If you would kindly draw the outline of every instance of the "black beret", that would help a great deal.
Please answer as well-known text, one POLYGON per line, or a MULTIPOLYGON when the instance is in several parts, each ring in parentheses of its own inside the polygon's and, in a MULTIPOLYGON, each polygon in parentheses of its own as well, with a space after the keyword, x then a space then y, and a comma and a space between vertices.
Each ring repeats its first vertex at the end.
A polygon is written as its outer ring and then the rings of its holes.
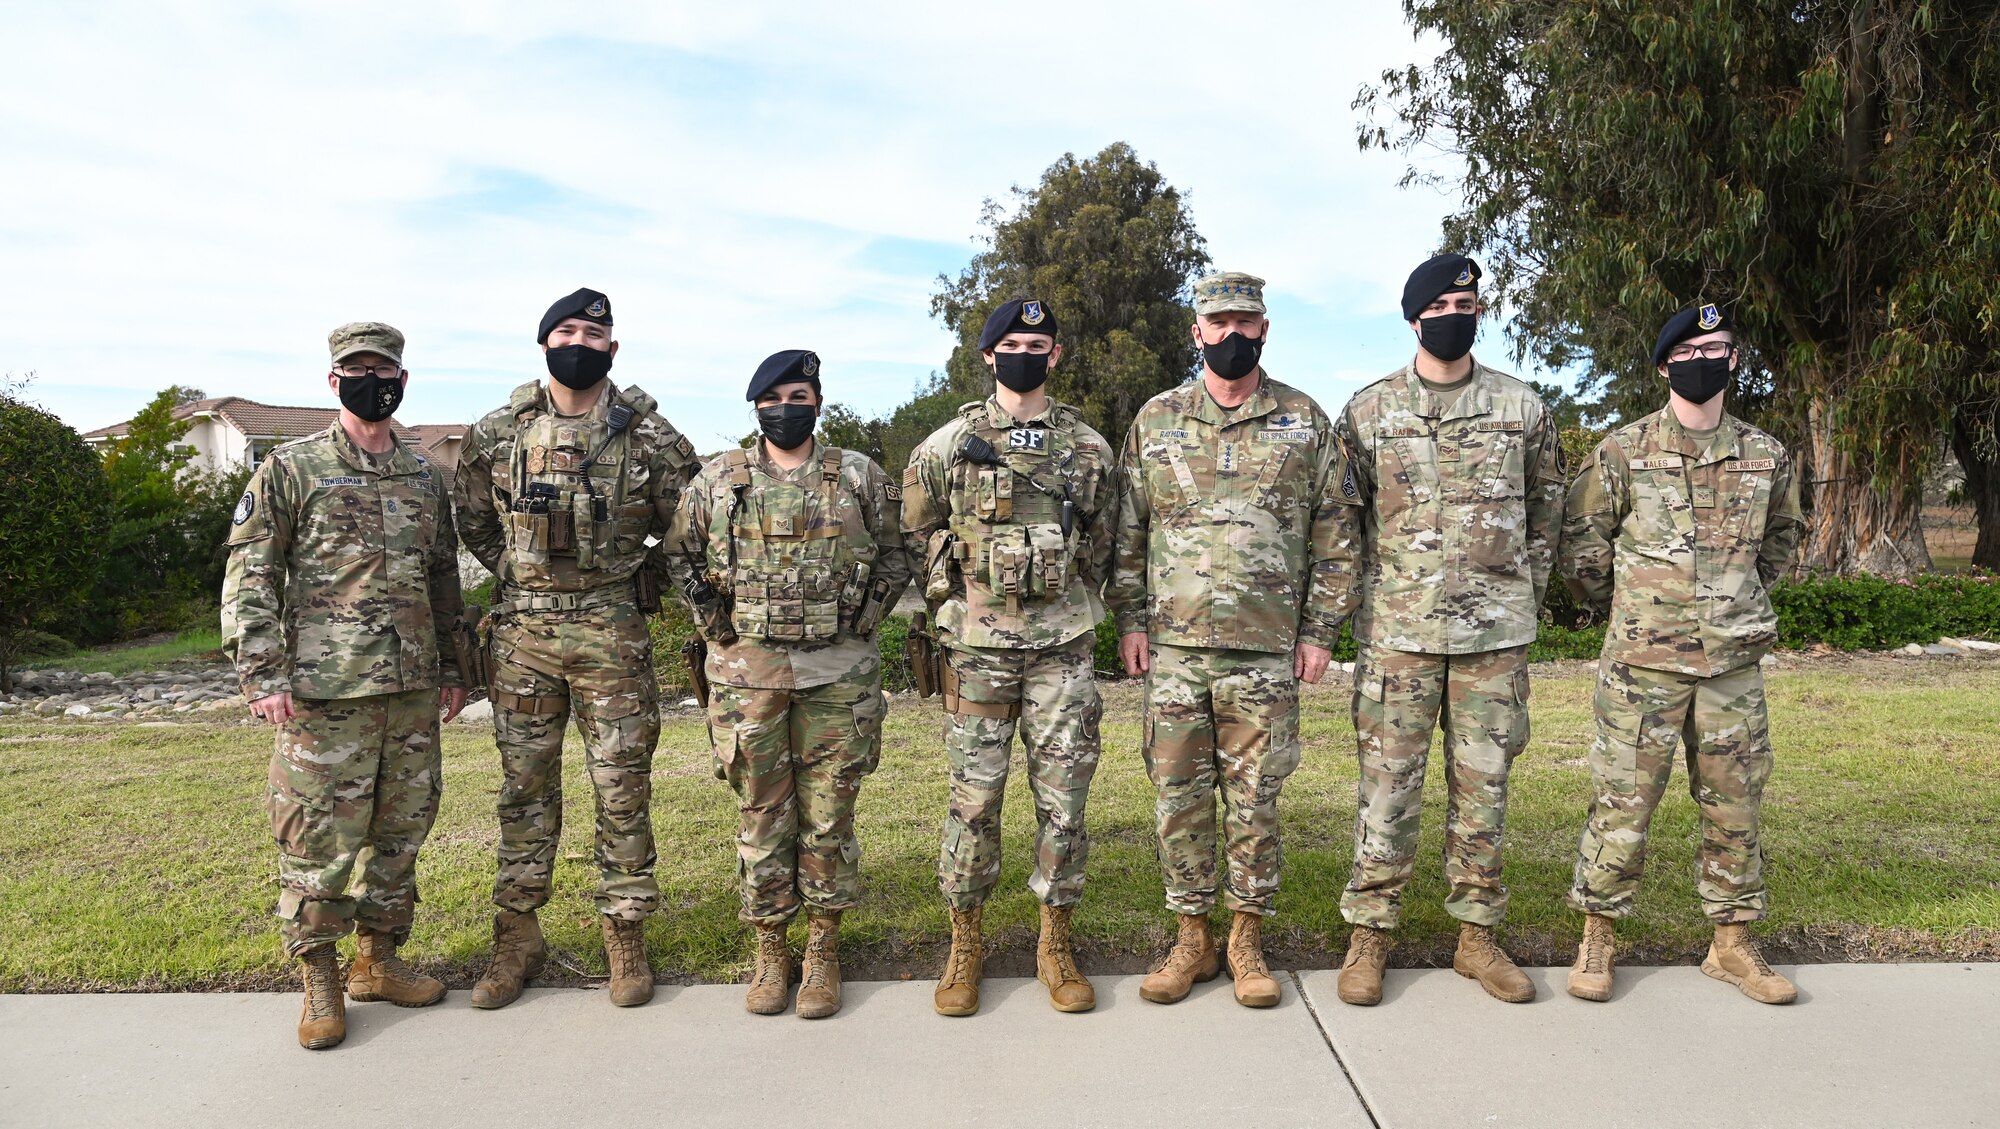
POLYGON ((979 339, 979 348, 982 352, 990 350, 1004 337, 1011 333, 1025 333, 1055 336, 1057 332, 1057 320, 1042 301, 1032 298, 1021 298, 1004 303, 994 310, 985 323, 979 339))
POLYGON ((1733 328, 1727 314, 1717 303, 1702 303, 1679 312, 1670 319, 1661 330, 1652 354, 1655 365, 1663 364, 1667 353, 1676 345, 1692 337, 1733 328))
POLYGON ((588 288, 582 288, 552 304, 540 322, 537 339, 537 344, 545 344, 550 333, 562 321, 572 318, 579 318, 608 326, 613 324, 610 304, 607 295, 588 288))
POLYGON ((1426 307, 1443 294, 1466 290, 1476 291, 1478 279, 1483 276, 1480 267, 1468 257, 1453 253, 1445 253, 1433 257, 1416 268, 1409 276, 1402 295, 1401 308, 1406 321, 1416 321, 1426 307))
POLYGON ((759 365, 748 386, 746 401, 754 402, 764 392, 777 385, 799 381, 809 381, 817 394, 821 389, 819 377, 820 361, 816 353, 809 350, 783 350, 768 357, 759 365))

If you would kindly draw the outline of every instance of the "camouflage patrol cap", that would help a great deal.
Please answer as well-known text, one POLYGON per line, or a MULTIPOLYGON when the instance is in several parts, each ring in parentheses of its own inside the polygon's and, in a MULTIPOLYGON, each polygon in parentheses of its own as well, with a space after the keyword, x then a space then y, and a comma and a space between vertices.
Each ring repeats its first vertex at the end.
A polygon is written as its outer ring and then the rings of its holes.
POLYGON ((405 336, 393 327, 381 322, 355 322, 339 326, 328 335, 332 362, 338 364, 350 356, 366 352, 379 354, 401 367, 405 336))
POLYGON ((1248 311, 1262 314, 1267 312, 1264 300, 1265 280, 1242 272, 1222 272, 1198 280, 1194 285, 1194 304, 1197 315, 1207 315, 1230 311, 1248 311))

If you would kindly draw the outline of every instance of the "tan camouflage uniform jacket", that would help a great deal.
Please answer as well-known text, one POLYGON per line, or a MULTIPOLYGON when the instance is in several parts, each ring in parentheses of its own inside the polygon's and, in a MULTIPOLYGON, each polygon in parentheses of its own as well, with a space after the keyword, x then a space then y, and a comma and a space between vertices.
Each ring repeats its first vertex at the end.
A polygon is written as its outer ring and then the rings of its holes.
POLYGON ((1475 361, 1472 383, 1447 412, 1410 366, 1356 393, 1343 413, 1339 428, 1357 453, 1361 491, 1367 503, 1361 602, 1353 627, 1358 642, 1406 652, 1457 655, 1518 646, 1533 642, 1560 535, 1564 500, 1560 437, 1539 396, 1526 383, 1475 361))
POLYGON ((726 644, 711 640, 705 670, 712 684, 761 689, 808 689, 864 675, 880 662, 874 631, 908 586, 912 568, 899 524, 900 491, 880 466, 861 453, 818 444, 804 464, 788 471, 771 462, 761 442, 741 455, 731 451, 706 461, 685 492, 670 535, 663 546, 674 569, 674 590, 685 599, 685 580, 697 570, 729 596, 737 640, 726 644), (743 461, 746 474, 732 482, 732 458, 743 461), (740 508, 734 497, 738 483, 744 486, 740 508))
POLYGON ((1604 652, 1613 662, 1710 678, 1758 661, 1777 640, 1777 617, 1767 591, 1787 571, 1804 528, 1794 468, 1785 448, 1769 435, 1725 413, 1714 438, 1703 442, 1686 435, 1670 407, 1615 432, 1603 441, 1570 490, 1562 549, 1562 572, 1579 601, 1610 613, 1604 652))
POLYGON ((939 629, 950 641, 964 646, 1020 649, 1052 647, 1093 632, 1105 613, 1099 594, 1109 573, 1118 496, 1115 458, 1108 443, 1072 407, 1053 401, 1036 419, 1016 420, 991 397, 961 406, 958 416, 925 439, 914 451, 903 476, 903 528, 922 570, 939 629), (1010 599, 993 577, 993 546, 1000 543, 1003 558, 1015 540, 1029 570, 1044 574, 1010 599), (972 464, 960 452, 968 434, 987 439, 1007 467, 972 464), (1072 502, 1071 534, 1064 539, 1059 517, 1064 496, 1072 502))
POLYGON ((1105 594, 1121 634, 1146 631, 1158 643, 1182 647, 1287 652, 1302 642, 1330 649, 1354 603, 1355 562, 1361 539, 1357 470, 1331 420, 1310 397, 1265 375, 1256 394, 1233 410, 1218 406, 1199 379, 1161 393, 1141 407, 1126 440, 1113 574, 1105 594))
POLYGON ((222 597, 223 647, 233 653, 246 697, 253 700, 285 691, 310 699, 337 699, 462 685, 448 631, 463 611, 451 510, 439 473, 401 443, 380 458, 378 471, 337 422, 325 433, 274 448, 259 466, 235 512, 222 597))
POLYGON ((635 412, 624 434, 605 449, 592 472, 592 480, 605 495, 621 499, 596 541, 594 568, 580 568, 576 553, 539 553, 531 558, 510 546, 508 514, 524 479, 561 479, 545 453, 542 466, 529 467, 537 452, 516 450, 523 430, 554 414, 542 381, 519 385, 507 405, 487 414, 468 429, 455 474, 453 491, 460 534, 467 548, 510 589, 559 593, 576 592, 630 582, 644 565, 665 581, 665 560, 645 546, 648 536, 664 537, 670 529, 681 491, 699 462, 690 442, 656 411, 653 398, 637 388, 620 389, 610 382, 592 409, 578 420, 586 434, 582 445, 594 449, 605 436, 611 405, 624 404, 635 412))

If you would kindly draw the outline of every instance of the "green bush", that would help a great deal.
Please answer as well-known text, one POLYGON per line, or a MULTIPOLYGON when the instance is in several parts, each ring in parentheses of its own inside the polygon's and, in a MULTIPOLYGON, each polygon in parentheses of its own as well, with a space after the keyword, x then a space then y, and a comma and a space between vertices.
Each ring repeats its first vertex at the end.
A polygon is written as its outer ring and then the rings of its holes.
POLYGON ((1895 648, 1912 643, 1930 643, 1941 637, 2000 636, 2000 580, 1989 574, 1929 575, 1910 581, 1893 581, 1870 577, 1839 579, 1814 578, 1773 588, 1772 599, 1778 613, 1781 647, 1800 648, 1822 643, 1842 650, 1895 648))

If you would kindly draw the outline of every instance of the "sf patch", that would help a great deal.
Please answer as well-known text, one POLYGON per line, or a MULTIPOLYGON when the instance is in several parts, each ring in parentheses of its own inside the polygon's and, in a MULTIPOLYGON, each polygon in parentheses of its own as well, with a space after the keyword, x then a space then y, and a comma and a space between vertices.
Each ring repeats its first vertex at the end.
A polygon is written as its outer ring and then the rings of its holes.
POLYGON ((1009 449, 1042 452, 1046 451, 1046 433, 1044 429, 1034 428, 1019 428, 1008 431, 1009 449))
POLYGON ((246 522, 252 515, 255 509, 255 498, 252 492, 246 491, 242 496, 234 511, 233 518, 233 524, 239 526, 246 522))

